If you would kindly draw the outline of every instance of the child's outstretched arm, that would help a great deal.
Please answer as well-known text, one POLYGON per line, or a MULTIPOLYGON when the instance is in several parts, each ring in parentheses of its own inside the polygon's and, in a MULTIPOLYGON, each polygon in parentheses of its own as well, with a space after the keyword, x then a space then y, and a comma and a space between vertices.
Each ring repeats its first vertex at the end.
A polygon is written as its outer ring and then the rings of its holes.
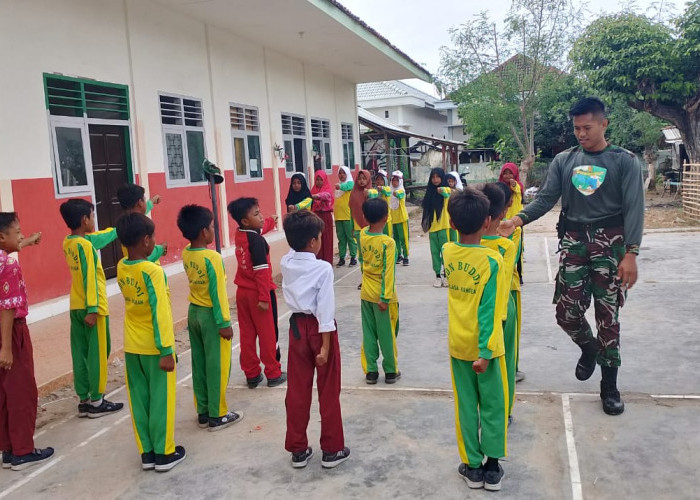
POLYGON ((146 205, 146 215, 148 215, 155 205, 160 203, 161 199, 161 195, 155 194, 151 199, 147 200, 146 205))
POLYGON ((162 245, 155 245, 152 253, 148 256, 147 260, 151 262, 156 262, 163 256, 167 253, 167 242, 162 245))
POLYGON ((84 237, 92 244, 95 249, 99 250, 105 247, 110 244, 117 239, 116 229, 113 227, 91 233, 87 233, 84 237))
POLYGON ((277 222, 278 218, 277 215, 276 215, 265 218, 264 221, 263 227, 260 234, 264 234, 263 235, 275 229, 276 227, 277 222))
POLYGON ((41 240, 42 234, 41 232, 36 232, 29 236, 30 237, 25 238, 20 242, 19 246, 20 250, 25 247, 28 246, 37 245, 39 244, 41 240))

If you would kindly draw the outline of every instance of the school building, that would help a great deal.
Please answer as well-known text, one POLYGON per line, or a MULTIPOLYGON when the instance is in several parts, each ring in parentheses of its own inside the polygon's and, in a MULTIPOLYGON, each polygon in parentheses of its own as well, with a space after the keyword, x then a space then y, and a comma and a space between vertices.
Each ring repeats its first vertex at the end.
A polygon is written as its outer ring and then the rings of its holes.
MULTIPOLYGON (((356 91, 357 83, 415 77, 429 79, 428 72, 334 0, 26 0, 0 2, 0 93, 4 105, 0 125, 0 209, 19 213, 24 234, 43 231, 42 245, 20 255, 35 315, 44 316, 66 311, 70 279, 60 244, 68 231, 59 214, 59 205, 69 197, 83 197, 95 203, 98 227, 112 227, 121 213, 115 191, 125 182, 141 183, 149 196, 160 194, 163 200, 152 212, 158 242, 168 242, 168 254, 162 261, 169 273, 179 272, 180 265, 166 266, 178 260, 185 243, 176 226, 178 208, 187 203, 212 204, 201 165, 205 157, 220 167, 226 180, 217 189, 223 251, 230 254, 235 225, 226 214, 227 202, 242 195, 258 197, 263 213, 282 215, 291 174, 320 168, 335 173, 339 165, 358 166, 360 154, 356 91)), ((121 253, 117 244, 102 250, 102 261, 108 278, 114 278, 121 253)))

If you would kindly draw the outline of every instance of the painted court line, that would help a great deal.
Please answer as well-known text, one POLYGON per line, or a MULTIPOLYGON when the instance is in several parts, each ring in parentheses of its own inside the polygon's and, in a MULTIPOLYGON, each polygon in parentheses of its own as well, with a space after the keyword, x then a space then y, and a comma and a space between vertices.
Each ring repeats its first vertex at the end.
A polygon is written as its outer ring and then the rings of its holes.
POLYGON ((576 448, 574 435, 573 422, 571 411, 569 394, 564 393, 562 397, 563 413, 567 446, 568 454, 569 468, 573 500, 583 500, 581 477, 580 479, 579 463, 576 448))
POLYGON ((8 488, 3 490, 0 494, 0 499, 6 497, 15 491, 31 481, 36 477, 61 461, 63 456, 55 457, 55 458, 43 466, 37 469, 27 476, 20 481, 8 488))
POLYGON ((548 278, 549 283, 551 284, 554 282, 553 279, 553 275, 551 267, 551 260, 549 248, 548 241, 547 237, 543 237, 546 261, 547 270, 548 278))

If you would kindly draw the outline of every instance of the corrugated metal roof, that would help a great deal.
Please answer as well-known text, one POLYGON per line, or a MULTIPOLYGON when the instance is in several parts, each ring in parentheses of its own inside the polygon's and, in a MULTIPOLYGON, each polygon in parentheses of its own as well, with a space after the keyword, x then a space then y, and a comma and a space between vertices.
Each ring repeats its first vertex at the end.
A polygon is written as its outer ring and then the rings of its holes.
POLYGON ((437 98, 398 80, 382 81, 357 84, 357 98, 359 102, 372 100, 407 97, 412 97, 423 100, 429 107, 433 107, 435 103, 439 101, 437 98))
POLYGON ((680 132, 678 128, 674 126, 669 126, 662 129, 666 142, 670 144, 678 144, 682 143, 682 138, 680 132))

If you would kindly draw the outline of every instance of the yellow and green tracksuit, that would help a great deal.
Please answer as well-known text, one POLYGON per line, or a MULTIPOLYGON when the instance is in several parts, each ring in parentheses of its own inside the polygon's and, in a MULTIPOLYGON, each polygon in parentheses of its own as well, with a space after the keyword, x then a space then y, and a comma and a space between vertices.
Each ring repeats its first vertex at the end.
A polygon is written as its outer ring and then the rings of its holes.
POLYGON ((393 237, 396 244, 397 258, 401 256, 405 257, 409 257, 409 243, 408 220, 408 215, 405 203, 405 199, 406 193, 404 189, 397 189, 391 194, 398 200, 398 208, 392 210, 391 205, 389 210, 393 225, 393 237))
POLYGON ((226 393, 231 367, 231 340, 226 340, 219 335, 219 330, 231 326, 229 302, 226 287, 226 275, 222 257, 215 251, 205 248, 191 248, 188 244, 182 253, 183 264, 188 278, 190 290, 189 298, 188 325, 192 358, 192 377, 195 400, 195 408, 198 414, 216 418, 222 417, 228 413, 226 393))
POLYGON ((115 228, 109 228, 104 230, 82 236, 70 235, 63 240, 63 250, 72 280, 70 293, 71 347, 75 390, 81 401, 91 399, 96 402, 103 396, 107 379, 107 360, 111 351, 111 342, 109 328, 109 316, 105 276, 97 250, 105 247, 114 241, 117 237, 115 228), (86 314, 97 313, 96 325, 90 327, 84 321, 86 314))
POLYGON ((361 354, 362 367, 365 373, 378 371, 377 362, 380 350, 383 358, 382 366, 385 373, 399 373, 396 338, 399 328, 399 306, 395 286, 395 271, 396 253, 394 239, 382 233, 371 233, 367 227, 360 232, 360 245, 358 254, 361 262, 362 276, 361 301, 361 312, 363 335, 361 354), (389 305, 385 311, 379 310, 379 301, 389 305))
POLYGON ((443 208, 439 220, 434 213, 429 232, 429 238, 432 261, 432 266, 436 276, 440 276, 443 263, 442 261, 441 250, 446 242, 451 241, 450 230, 450 220, 448 210, 448 203, 452 190, 448 187, 439 187, 438 191, 444 198, 443 208))
POLYGON ((503 260, 499 252, 479 245, 467 245, 449 241, 442 250, 446 275, 449 283, 448 296, 448 338, 455 405, 455 417, 458 448, 462 462, 473 467, 479 467, 485 457, 500 458, 506 456, 508 404, 509 394, 502 326, 503 309, 502 276, 498 276, 502 269, 503 260), (477 375, 473 370, 472 363, 480 358, 489 360, 486 372, 477 375))
POLYGON ((501 303, 503 307, 503 329, 505 352, 505 357, 508 377, 509 395, 509 415, 512 414, 515 392, 516 357, 517 347, 517 317, 515 301, 510 292, 511 283, 517 256, 517 251, 515 245, 508 238, 497 236, 482 236, 481 244, 486 247, 498 251, 503 259, 503 266, 499 277, 501 281, 499 289, 502 293, 501 303))
POLYGON ((174 356, 174 331, 167 279, 163 268, 147 260, 121 260, 117 265, 117 280, 125 301, 124 340, 126 383, 136 443, 140 453, 172 454, 175 450, 174 438, 176 371, 166 372, 159 367, 161 357, 174 356))
POLYGON ((350 257, 355 258, 357 254, 357 243, 354 236, 354 226, 349 205, 350 195, 354 185, 353 181, 349 180, 339 185, 342 195, 336 197, 334 205, 334 217, 338 242, 338 251, 340 259, 344 259, 346 255, 346 251, 349 251, 350 257))
POLYGON ((518 226, 509 238, 514 243, 516 250, 516 265, 513 271, 513 276, 510 288, 516 310, 516 329, 517 333, 516 338, 516 371, 518 370, 519 360, 519 350, 522 325, 521 292, 520 275, 517 264, 521 260, 523 246, 522 233, 522 228, 518 226))
POLYGON ((295 205, 294 206, 297 211, 300 210, 311 210, 313 200, 311 197, 307 197, 300 202, 295 205))
POLYGON ((368 190, 368 199, 381 197, 387 204, 388 211, 388 215, 387 222, 383 230, 383 234, 393 237, 393 225, 392 212, 389 206, 389 199, 391 195, 391 191, 390 187, 386 186, 381 186, 376 188, 372 188, 368 190))

